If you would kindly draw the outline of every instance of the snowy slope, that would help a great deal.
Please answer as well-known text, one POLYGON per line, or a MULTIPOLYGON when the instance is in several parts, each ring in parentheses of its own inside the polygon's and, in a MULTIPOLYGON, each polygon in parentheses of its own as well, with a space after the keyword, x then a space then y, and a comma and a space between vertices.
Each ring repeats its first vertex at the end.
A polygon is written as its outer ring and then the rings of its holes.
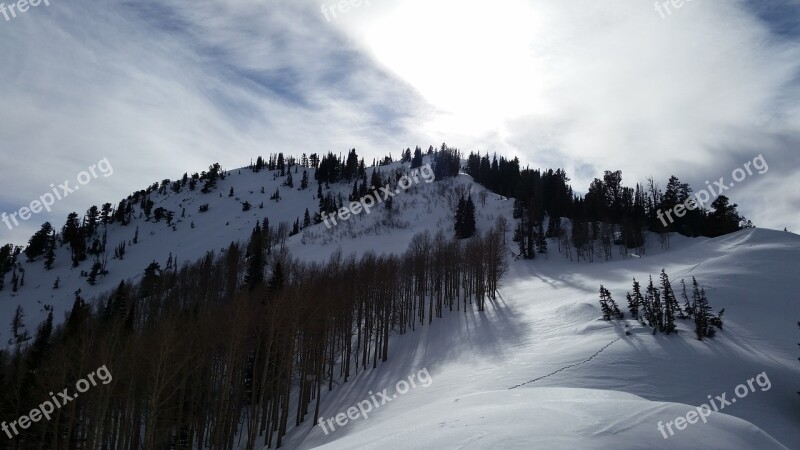
POLYGON ((671 251, 610 263, 570 263, 558 254, 531 262, 514 261, 499 300, 485 313, 452 313, 433 325, 393 340, 390 361, 324 397, 322 418, 333 417, 384 388, 394 388, 396 382, 426 367, 434 381, 426 388, 419 387, 376 410, 368 420, 359 419, 325 435, 320 427, 301 426, 288 448, 597 448, 800 448, 800 400, 795 392, 800 386, 800 366, 796 361, 797 321, 800 316, 800 303, 791 296, 790 286, 800 274, 796 260, 800 254, 800 238, 791 234, 766 230, 747 230, 717 239, 675 239, 671 251), (648 274, 657 274, 664 266, 674 282, 695 275, 706 287, 713 307, 726 309, 725 331, 712 340, 696 341, 687 322, 682 322, 679 336, 652 335, 636 323, 628 322, 629 337, 624 323, 600 322, 596 290, 602 282, 619 301, 629 286, 632 275, 643 281, 648 274), (724 392, 730 401, 736 387, 764 371, 770 383, 768 391, 760 387, 708 419, 664 439, 657 427, 659 421, 669 422, 724 392))
MULTIPOLYGON (((193 192, 186 188, 180 193, 151 194, 155 209, 162 207, 175 213, 174 230, 163 221, 146 220, 139 207, 135 206, 134 220, 128 225, 110 224, 106 229, 101 224, 99 234, 107 231, 108 276, 99 277, 96 285, 92 287, 80 273, 91 269, 93 259, 92 255, 77 268, 72 268, 69 247, 58 248, 56 261, 52 270, 46 271, 41 257, 28 263, 24 254, 18 258, 25 273, 25 284, 14 294, 11 288, 11 274, 6 274, 6 286, 0 293, 0 316, 7 325, 19 304, 25 309, 25 323, 32 336, 38 324, 46 318, 45 304, 53 305, 55 320, 60 322, 72 306, 76 289, 81 289, 83 298, 91 298, 115 288, 121 280, 138 279, 153 260, 164 268, 171 253, 181 264, 203 258, 207 251, 223 252, 233 241, 246 243, 256 223, 267 217, 274 228, 283 221, 290 227, 298 217, 302 221, 306 208, 312 216, 319 208, 314 170, 308 169, 310 182, 308 190, 299 190, 303 169, 293 172, 294 188, 282 187, 285 177, 277 176, 277 171, 263 171, 255 173, 248 169, 230 170, 225 179, 218 181, 216 189, 206 195, 200 192, 201 182, 193 192), (114 248, 124 241, 128 244, 123 260, 113 258, 114 248), (278 203, 269 199, 276 189, 280 189, 281 199, 278 203), (242 205, 247 200, 253 208, 244 213, 242 205), (199 214, 199 206, 209 204, 208 212, 199 214), (138 226, 138 245, 132 242, 138 226), (56 279, 60 279, 59 289, 52 289, 56 279), (235 197, 228 196, 232 186, 235 197)), ((287 239, 286 244, 293 257, 305 260, 327 260, 332 253, 340 249, 346 254, 378 249, 382 252, 404 252, 412 235, 427 230, 444 229, 449 234, 452 227, 452 213, 458 200, 453 185, 474 186, 476 192, 484 188, 473 184, 470 177, 463 175, 454 181, 427 183, 422 179, 394 197, 394 208, 397 212, 388 225, 378 224, 387 220, 383 206, 376 207, 369 215, 362 214, 329 229, 323 223, 314 225, 287 239)), ((485 208, 477 212, 478 226, 487 227, 494 221, 498 210, 510 211, 510 202, 490 194, 485 208)), ((386 177, 395 170, 408 171, 411 164, 397 162, 377 169, 386 177)), ((331 184, 330 192, 342 194, 345 204, 353 185, 331 184)), ((5 344, 10 334, 7 328, 0 328, 0 343, 5 344)), ((52 224, 60 231, 63 221, 52 224)), ((120 199, 108 199, 115 207, 120 199)), ((375 168, 367 168, 368 178, 375 168)))
MULTIPOLYGON (((368 420, 355 420, 328 434, 307 423, 289 431, 285 448, 626 448, 800 448, 799 366, 796 359, 800 306, 790 286, 799 276, 800 238, 792 234, 766 230, 748 230, 715 239, 673 238, 671 249, 665 252, 652 236, 644 257, 604 262, 571 262, 556 252, 557 244, 551 241, 548 260, 512 261, 498 298, 484 313, 452 313, 410 334, 392 337, 389 361, 355 377, 323 397, 322 416, 327 419, 416 372, 427 368, 434 381, 429 387, 419 387, 375 410, 368 420), (635 322, 601 322, 597 299, 598 286, 603 283, 621 305, 633 276, 643 282, 659 273, 665 267, 675 286, 694 275, 705 287, 714 309, 726 308, 725 332, 710 341, 696 342, 689 323, 681 323, 679 336, 652 335, 635 322), (669 422, 724 391, 730 399, 736 386, 763 372, 767 374, 772 388, 755 392, 710 417, 708 424, 694 424, 665 440, 657 429, 658 421, 669 422)), ((90 297, 115 287, 121 279, 138 278, 152 260, 164 265, 171 252, 181 263, 202 257, 208 249, 220 252, 233 241, 246 242, 255 223, 267 216, 273 225, 294 220, 318 209, 313 171, 309 169, 310 189, 303 191, 281 187, 282 202, 268 200, 284 180, 270 172, 253 173, 244 169, 231 171, 212 193, 188 192, 152 196, 156 205, 176 212, 175 229, 139 218, 128 226, 110 225, 107 230, 110 253, 119 242, 131 240, 138 225, 139 244, 129 245, 124 260, 108 259, 109 274, 93 287, 77 274, 90 268, 91 260, 72 270, 66 246, 61 249, 53 271, 44 271, 42 262, 24 263, 27 283, 14 295, 6 278, 6 289, 0 292, 0 316, 7 324, 17 304, 24 306, 30 331, 45 317, 42 303, 54 304, 58 319, 71 307, 75 289, 90 297), (197 213, 202 203, 209 203, 209 213, 197 213), (249 201, 254 208, 243 213, 242 201, 249 201), (53 291, 52 283, 59 276, 62 288, 53 291), (232 185, 235 197, 227 197, 232 185)), ((306 260, 327 260, 333 252, 403 252, 414 234, 426 230, 450 234, 457 189, 472 187, 474 200, 482 189, 464 174, 451 181, 418 184, 395 197, 396 214, 388 227, 386 213, 378 208, 328 230, 324 224, 314 225, 286 241, 292 256, 306 260)), ((478 202, 478 229, 487 229, 500 214, 511 218, 511 201, 489 193, 485 206, 478 202)), ((346 198, 353 186, 333 185, 346 198)), ((384 174, 401 166, 397 163, 380 169, 384 174)), ((0 343, 8 339, 7 329, 0 329, 0 343)), ((298 186, 302 170, 293 177, 298 186)))

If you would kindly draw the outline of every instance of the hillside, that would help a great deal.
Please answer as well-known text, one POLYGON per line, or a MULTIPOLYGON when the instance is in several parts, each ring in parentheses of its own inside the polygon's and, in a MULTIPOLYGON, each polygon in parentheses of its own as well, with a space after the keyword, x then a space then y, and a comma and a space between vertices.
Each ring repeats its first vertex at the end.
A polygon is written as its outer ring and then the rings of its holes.
POLYGON ((448 316, 444 322, 392 341, 396 357, 326 396, 322 417, 332 417, 368 397, 368 391, 379 392, 425 367, 433 380, 429 387, 412 389, 409 393, 373 412, 369 420, 356 420, 326 436, 318 426, 293 438, 298 448, 575 448, 698 448, 739 449, 797 448, 800 444, 800 413, 796 396, 800 375, 795 345, 800 305, 790 291, 800 272, 796 262, 800 249, 800 237, 789 233, 756 229, 714 239, 676 239, 671 251, 636 259, 606 263, 569 263, 560 255, 512 265, 499 299, 483 314, 448 316), (653 335, 634 321, 601 322, 596 289, 602 282, 619 301, 630 288, 630 278, 645 279, 648 274, 655 275, 664 267, 674 282, 693 275, 704 283, 715 308, 726 308, 725 331, 711 340, 697 341, 688 322, 681 321, 678 336, 653 335), (658 421, 669 422, 722 393, 730 400, 736 386, 764 372, 771 383, 766 391, 760 388, 708 419, 664 439, 657 428, 658 421))
MULTIPOLYGON (((662 249, 657 236, 649 233, 644 255, 624 255, 615 247, 612 261, 572 262, 559 253, 557 240, 549 239, 549 255, 532 260, 512 259, 498 296, 484 311, 454 312, 410 334, 390 337, 390 359, 323 394, 321 417, 330 418, 413 373, 426 369, 433 380, 429 387, 417 388, 373 412, 368 420, 356 420, 328 434, 306 422, 297 428, 290 425, 284 448, 690 448, 797 448, 800 444, 800 419, 795 392, 800 386, 795 342, 800 306, 792 296, 791 283, 799 277, 800 237, 789 233, 752 228, 714 239, 673 236, 670 250, 662 249), (603 283, 622 307, 633 276, 642 281, 664 268, 675 284, 695 276, 705 288, 715 310, 725 308, 725 330, 711 340, 696 341, 691 322, 680 321, 678 336, 653 335, 635 320, 601 322, 596 290, 603 283), (671 421, 715 395, 728 392, 760 373, 767 373, 771 388, 753 392, 744 400, 665 440, 656 424, 671 421)), ((209 250, 222 254, 232 241, 246 243, 254 226, 266 217, 272 224, 302 222, 305 211, 318 211, 315 182, 306 190, 281 186, 285 179, 270 171, 253 172, 246 168, 229 171, 212 192, 188 191, 151 195, 155 207, 175 212, 174 229, 162 221, 146 220, 137 212, 129 225, 112 224, 105 228, 109 250, 126 241, 125 259, 108 258, 107 273, 92 287, 80 273, 91 267, 91 258, 72 269, 67 246, 60 248, 53 270, 45 270, 41 261, 22 262, 26 284, 13 294, 8 286, 0 294, 0 317, 11 317, 18 304, 24 308, 30 334, 46 315, 43 304, 52 304, 58 321, 70 310, 77 288, 86 299, 107 292, 123 280, 138 280, 153 260, 164 268, 170 255, 181 264, 201 259, 209 250), (279 188, 281 201, 269 198, 279 188), (242 202, 249 202, 253 208, 243 212, 242 202), (208 212, 198 212, 202 204, 208 204, 208 212), (138 227, 138 243, 132 243, 138 227), (59 289, 51 289, 58 277, 59 289)), ((476 200, 485 188, 463 173, 455 178, 429 183, 424 179, 395 195, 392 214, 381 206, 328 229, 324 223, 309 226, 285 241, 285 248, 292 257, 309 262, 323 262, 335 254, 402 253, 417 232, 452 234, 453 213, 460 192, 470 191, 476 200)), ((476 210, 477 230, 487 230, 501 215, 512 222, 512 200, 489 192, 476 210)), ((384 175, 409 168, 407 163, 396 162, 379 168, 384 175)), ((332 183, 330 192, 348 197, 352 186, 332 183)), ((293 176, 297 187, 303 167, 293 176)), ((516 251, 508 232, 508 250, 516 251)), ((5 342, 9 336, 4 328, 0 337, 5 342)))

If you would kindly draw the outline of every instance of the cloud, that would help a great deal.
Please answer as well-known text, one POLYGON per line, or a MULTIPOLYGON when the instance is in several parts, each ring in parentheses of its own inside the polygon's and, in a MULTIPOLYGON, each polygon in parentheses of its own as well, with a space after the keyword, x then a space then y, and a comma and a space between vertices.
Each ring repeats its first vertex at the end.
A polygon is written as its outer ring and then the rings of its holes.
POLYGON ((229 168, 247 164, 253 157, 279 151, 298 153, 341 152, 354 147, 383 154, 407 144, 407 129, 418 101, 412 89, 377 68, 333 28, 322 25, 318 11, 290 3, 261 2, 157 1, 98 3, 78 0, 52 3, 50 7, 36 9, 0 25, 0 51, 5 61, 0 67, 0 132, 4 171, 0 207, 10 214, 48 190, 50 185, 70 178, 106 156, 116 169, 113 178, 98 180, 57 205, 53 214, 40 214, 13 232, 0 228, 0 239, 23 243, 45 219, 59 226, 70 211, 84 212, 92 203, 117 202, 122 197, 153 182, 180 176, 185 171, 201 171, 216 161, 229 168))
POLYGON ((517 0, 496 4, 474 0, 429 2, 419 0, 387 1, 374 5, 365 19, 342 27, 377 60, 419 89, 421 95, 440 111, 429 134, 448 136, 447 142, 465 149, 515 154, 534 167, 565 167, 579 192, 605 170, 621 169, 629 185, 653 176, 664 186, 673 173, 699 190, 707 179, 717 179, 760 154, 777 163, 767 176, 773 183, 787 188, 764 190, 770 183, 745 182, 729 192, 741 211, 760 226, 800 228, 800 214, 782 207, 798 200, 793 175, 798 169, 797 144, 800 134, 800 78, 799 1, 687 2, 662 18, 653 3, 631 0, 618 2, 517 0), (761 197, 775 201, 744 201, 761 197))
POLYGON ((48 8, 35 8, 6 23, 0 17, 0 149, 3 171, 0 211, 12 212, 105 157, 115 166, 114 176, 97 180, 58 205, 51 215, 39 215, 12 233, 0 227, 0 239, 23 243, 45 219, 59 227, 69 211, 83 212, 91 205, 114 201, 155 181, 205 169, 213 161, 230 168, 246 164, 255 156, 277 152, 340 152, 356 147, 368 160, 410 146, 446 142, 463 150, 518 155, 525 165, 566 168, 579 192, 606 169, 622 169, 629 185, 652 175, 663 182, 673 173, 698 189, 762 153, 771 164, 768 175, 743 182, 729 193, 744 214, 760 226, 800 228, 798 181, 794 179, 800 135, 800 51, 797 1, 688 2, 663 19, 650 2, 627 0, 610 4, 584 0, 566 2, 511 0, 498 4, 473 0, 381 0, 326 21, 318 2, 152 0, 97 2, 53 0, 48 8))

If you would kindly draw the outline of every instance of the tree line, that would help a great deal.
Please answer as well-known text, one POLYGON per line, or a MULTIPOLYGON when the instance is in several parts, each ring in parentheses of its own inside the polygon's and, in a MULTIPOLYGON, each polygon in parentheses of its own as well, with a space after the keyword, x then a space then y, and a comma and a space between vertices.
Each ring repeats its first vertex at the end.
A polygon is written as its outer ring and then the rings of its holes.
POLYGON ((633 188, 622 185, 622 171, 605 171, 602 177, 592 181, 585 195, 575 195, 564 170, 537 170, 521 167, 518 158, 508 159, 501 157, 469 153, 464 170, 477 181, 496 193, 514 199, 514 218, 518 220, 515 232, 515 240, 519 245, 519 255, 529 260, 536 257, 535 242, 543 237, 558 239, 565 244, 559 251, 575 248, 578 259, 591 259, 594 255, 594 241, 601 241, 606 259, 611 257, 611 243, 629 249, 642 249, 644 244, 644 231, 661 234, 662 246, 669 248, 669 233, 674 232, 693 237, 702 236, 715 237, 736 231, 753 225, 739 214, 736 205, 723 195, 718 196, 709 208, 701 207, 689 210, 669 223, 659 218, 659 212, 671 211, 678 205, 683 205, 692 194, 691 188, 674 176, 670 177, 664 190, 650 177, 645 185, 637 183, 633 188), (562 218, 570 219, 573 225, 571 232, 562 228, 562 218), (549 218, 546 233, 541 232, 545 215, 549 218))
MULTIPOLYGON (((291 259, 284 247, 285 234, 264 222, 255 227, 246 246, 233 243, 221 254, 210 252, 194 263, 184 265, 151 263, 137 282, 121 281, 117 288, 89 304, 78 290, 65 324, 53 324, 52 312, 30 340, 20 339, 11 349, 0 351, 0 417, 19 417, 48 398, 48 393, 71 386, 91 368, 106 364, 113 376, 111 384, 88 391, 53 415, 52 420, 35 423, 20 436, 3 444, 10 449, 47 448, 185 449, 281 446, 289 424, 314 426, 320 414, 321 394, 388 359, 390 353, 389 338, 428 325, 447 311, 482 311, 493 298, 507 266, 502 234, 495 228, 463 241, 426 233, 413 237, 405 254, 348 256, 335 253, 326 263, 306 263, 291 259)), ((25 325, 22 310, 13 325, 19 330, 25 325)))

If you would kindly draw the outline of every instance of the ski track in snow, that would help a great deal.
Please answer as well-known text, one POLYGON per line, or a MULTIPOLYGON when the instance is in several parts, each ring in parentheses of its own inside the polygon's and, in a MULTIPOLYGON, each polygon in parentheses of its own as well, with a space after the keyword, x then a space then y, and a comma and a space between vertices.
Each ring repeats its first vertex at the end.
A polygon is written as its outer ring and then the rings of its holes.
POLYGON ((623 338, 620 336, 610 342, 588 358, 577 363, 565 366, 551 373, 525 382, 514 386, 508 389, 512 390, 517 388, 552 376, 570 368, 582 365, 592 360, 593 359, 609 347, 621 339, 623 338))

